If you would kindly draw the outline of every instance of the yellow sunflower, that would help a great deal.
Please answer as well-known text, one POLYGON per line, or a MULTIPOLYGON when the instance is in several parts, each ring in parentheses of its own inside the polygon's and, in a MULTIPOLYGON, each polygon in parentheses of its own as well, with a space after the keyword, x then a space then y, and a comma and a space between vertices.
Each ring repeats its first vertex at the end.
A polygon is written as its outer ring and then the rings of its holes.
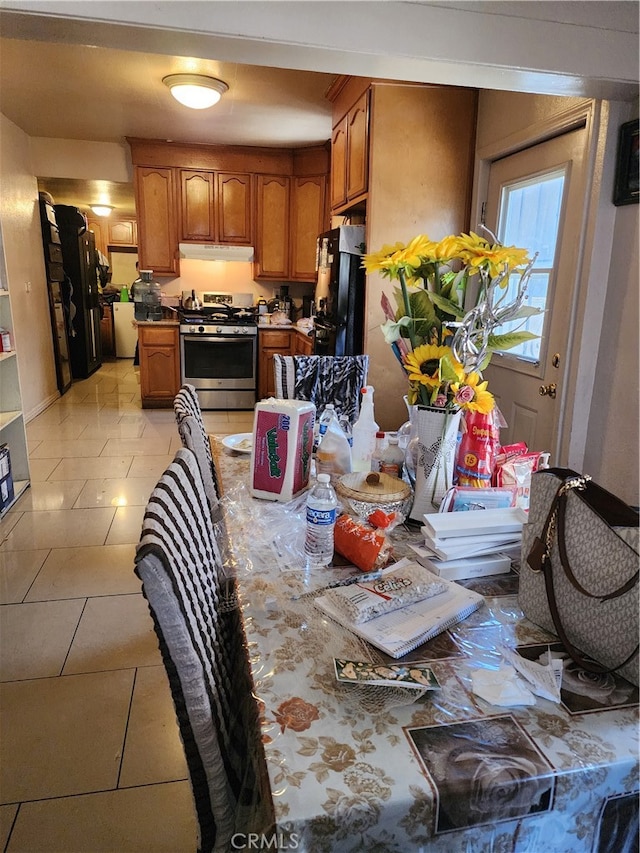
POLYGON ((483 414, 487 414, 493 410, 495 403, 493 395, 487 390, 488 381, 480 381, 481 377, 478 373, 472 372, 467 375, 465 379, 451 384, 451 390, 454 395, 454 402, 462 408, 472 411, 477 411, 483 414))
POLYGON ((525 266, 529 261, 527 250, 514 247, 505 247, 500 244, 491 244, 473 231, 468 235, 463 234, 459 239, 460 256, 471 272, 481 268, 486 270, 493 279, 507 268, 514 271, 525 266))
MULTIPOLYGON (((404 361, 410 382, 417 382, 431 389, 438 387, 442 381, 440 373, 440 363, 442 358, 448 356, 451 360, 451 349, 446 346, 440 346, 429 344, 419 346, 405 356, 404 361)), ((462 379, 461 364, 458 372, 458 363, 454 362, 453 368, 462 379)))

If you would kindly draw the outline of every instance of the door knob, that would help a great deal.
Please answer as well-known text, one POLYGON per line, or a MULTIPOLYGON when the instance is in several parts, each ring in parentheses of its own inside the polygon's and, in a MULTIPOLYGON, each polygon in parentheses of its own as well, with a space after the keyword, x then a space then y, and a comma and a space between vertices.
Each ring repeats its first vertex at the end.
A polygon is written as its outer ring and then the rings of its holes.
POLYGON ((548 396, 553 399, 557 398, 556 397, 557 385, 554 383, 547 385, 541 385, 539 388, 539 392, 540 396, 548 396))

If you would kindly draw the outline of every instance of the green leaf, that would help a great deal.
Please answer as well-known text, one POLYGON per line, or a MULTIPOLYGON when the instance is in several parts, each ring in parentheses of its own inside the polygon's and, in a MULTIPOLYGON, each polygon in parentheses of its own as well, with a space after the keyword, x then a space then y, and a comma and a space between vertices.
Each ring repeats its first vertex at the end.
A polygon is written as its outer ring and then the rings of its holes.
POLYGON ((507 333, 501 335, 489 336, 488 343, 489 350, 496 351, 507 350, 527 341, 539 338, 536 334, 526 331, 507 333))
POLYGON ((429 296, 430 300, 435 304, 435 306, 448 315, 453 317, 460 318, 464 317, 464 311, 456 304, 450 300, 438 295, 430 292, 429 296))
POLYGON ((440 377, 443 382, 458 382, 458 376, 454 368, 452 360, 448 355, 444 355, 440 360, 440 377))
POLYGON ((538 315, 544 313, 544 309, 536 308, 537 307, 523 305, 518 311, 510 320, 522 319, 538 315))

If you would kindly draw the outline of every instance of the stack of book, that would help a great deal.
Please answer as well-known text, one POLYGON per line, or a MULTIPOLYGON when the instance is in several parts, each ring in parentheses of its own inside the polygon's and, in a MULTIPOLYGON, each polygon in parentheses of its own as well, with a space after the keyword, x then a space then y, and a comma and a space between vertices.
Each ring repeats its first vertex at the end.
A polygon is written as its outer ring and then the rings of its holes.
POLYGON ((424 536, 424 546, 412 546, 419 563, 440 577, 453 580, 507 573, 510 569, 512 560, 519 559, 523 525, 527 520, 526 513, 519 508, 511 507, 503 509, 424 514, 424 524, 421 529, 424 536))

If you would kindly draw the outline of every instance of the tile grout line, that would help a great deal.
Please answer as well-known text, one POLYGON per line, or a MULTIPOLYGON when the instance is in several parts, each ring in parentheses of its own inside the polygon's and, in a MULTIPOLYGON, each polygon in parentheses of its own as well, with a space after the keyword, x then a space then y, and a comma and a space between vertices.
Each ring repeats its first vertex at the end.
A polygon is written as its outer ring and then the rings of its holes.
POLYGON ((126 720, 120 756, 120 760, 118 770, 115 789, 120 789, 120 782, 128 731, 130 720, 134 694, 136 683, 137 683, 138 667, 135 667, 128 710, 126 720))
POLYGON ((22 802, 19 802, 7 837, 6 843, 3 849, 3 853, 6 853, 8 849, 14 829, 15 828, 22 804, 22 802))
POLYGON ((88 603, 88 597, 84 597, 85 601, 81 611, 70 642, 61 667, 57 677, 62 677, 68 658, 76 636, 78 631, 78 629, 88 603))
POLYGON ((43 568, 46 562, 54 549, 49 547, 47 554, 42 562, 31 583, 25 593, 21 602, 19 603, 30 603, 26 602, 26 598, 43 568))

